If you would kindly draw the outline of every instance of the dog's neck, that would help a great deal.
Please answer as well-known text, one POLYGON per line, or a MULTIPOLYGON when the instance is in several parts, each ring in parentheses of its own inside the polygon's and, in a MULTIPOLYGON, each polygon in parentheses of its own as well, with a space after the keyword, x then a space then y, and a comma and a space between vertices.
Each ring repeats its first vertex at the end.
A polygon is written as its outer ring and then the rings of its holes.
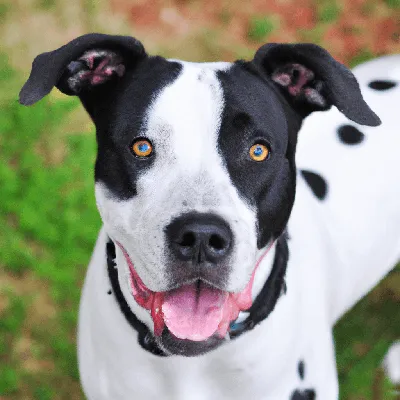
MULTIPOLYGON (((281 294, 286 292, 285 276, 289 253, 288 249, 286 233, 283 233, 270 248, 258 267, 256 274, 252 292, 253 300, 253 304, 247 312, 241 312, 237 320, 232 322, 228 333, 230 338, 233 339, 252 329, 258 324, 268 317, 273 310, 281 294)), ((158 346, 152 333, 145 323, 139 320, 128 304, 121 290, 118 280, 118 269, 116 263, 116 252, 115 245, 111 239, 108 239, 106 246, 107 262, 108 273, 112 288, 113 293, 120 307, 121 311, 130 325, 138 332, 138 341, 141 347, 155 355, 166 356, 165 352, 158 346)))

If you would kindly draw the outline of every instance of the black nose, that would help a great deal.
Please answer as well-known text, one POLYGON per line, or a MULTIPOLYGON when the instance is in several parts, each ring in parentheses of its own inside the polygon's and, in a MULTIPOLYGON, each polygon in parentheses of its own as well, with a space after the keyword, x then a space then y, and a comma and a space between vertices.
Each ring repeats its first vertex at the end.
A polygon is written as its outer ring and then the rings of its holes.
POLYGON ((229 227, 225 221, 215 215, 209 214, 195 213, 197 214, 186 214, 174 220, 166 229, 167 240, 172 251, 179 260, 186 261, 192 261, 199 263, 206 261, 215 263, 220 261, 229 254, 232 246, 232 233, 229 227))

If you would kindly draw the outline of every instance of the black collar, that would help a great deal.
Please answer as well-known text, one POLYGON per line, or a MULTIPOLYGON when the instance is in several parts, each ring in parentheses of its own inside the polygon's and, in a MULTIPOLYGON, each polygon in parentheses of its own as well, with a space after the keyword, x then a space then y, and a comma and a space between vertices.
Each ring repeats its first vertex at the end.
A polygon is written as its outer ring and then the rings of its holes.
MULTIPOLYGON (((230 324, 229 337, 233 339, 252 329, 267 317, 273 310, 281 294, 286 292, 285 276, 289 254, 286 233, 277 238, 275 249, 276 247, 272 270, 268 278, 260 292, 247 312, 250 315, 243 321, 238 323, 234 322, 230 324)), ((128 305, 121 291, 118 280, 118 273, 115 260, 116 256, 115 245, 109 238, 106 247, 108 273, 113 292, 121 310, 129 324, 138 332, 138 341, 141 347, 155 355, 162 356, 167 356, 157 344, 153 335, 146 325, 136 317, 128 305)))

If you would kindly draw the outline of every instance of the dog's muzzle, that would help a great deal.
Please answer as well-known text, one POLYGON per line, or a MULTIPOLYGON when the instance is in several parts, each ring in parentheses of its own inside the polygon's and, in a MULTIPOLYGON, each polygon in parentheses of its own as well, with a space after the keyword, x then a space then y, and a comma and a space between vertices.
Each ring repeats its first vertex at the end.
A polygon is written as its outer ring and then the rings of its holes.
POLYGON ((213 215, 205 214, 189 214, 173 221, 166 229, 166 236, 171 249, 177 259, 174 263, 178 268, 170 272, 178 286, 170 290, 161 292, 154 292, 146 286, 136 271, 132 260, 124 247, 119 243, 130 271, 130 281, 132 293, 137 303, 142 307, 150 311, 154 324, 154 332, 156 337, 160 337, 165 329, 177 339, 198 342, 202 342, 214 337, 221 339, 226 337, 231 323, 238 318, 240 311, 248 310, 252 304, 252 287, 259 260, 245 288, 240 292, 233 293, 223 289, 226 284, 224 277, 224 260, 228 259, 232 247, 233 237, 228 225, 221 219, 213 215))
POLYGON ((256 267, 251 278, 244 290, 238 293, 231 293, 217 288, 199 280, 165 292, 154 292, 147 288, 137 273, 131 259, 122 245, 117 242, 123 253, 129 267, 132 293, 137 303, 142 307, 150 311, 154 324, 154 332, 156 336, 160 336, 166 327, 176 338, 194 341, 202 341, 206 340, 215 334, 222 338, 226 336, 230 323, 237 319, 240 311, 250 308, 252 301, 251 293, 256 267))
POLYGON ((256 263, 251 279, 243 292, 239 293, 231 293, 207 286, 195 288, 184 286, 165 292, 152 292, 143 283, 137 274, 129 257, 123 246, 117 242, 123 253, 130 269, 131 291, 138 305, 150 311, 154 324, 154 337, 150 330, 134 315, 126 302, 118 284, 118 271, 115 261, 115 248, 113 243, 110 239, 107 244, 107 258, 108 272, 114 293, 122 311, 130 325, 138 332, 138 342, 146 350, 156 355, 180 354, 186 356, 201 354, 219 346, 227 338, 235 338, 252 329, 269 315, 274 308, 279 297, 285 290, 284 278, 288 259, 288 249, 285 233, 277 241, 272 270, 262 289, 252 303, 251 290, 255 273, 260 263, 272 246, 271 244, 256 263), (193 327, 190 323, 193 312, 196 318, 203 313, 208 313, 207 304, 211 305, 211 315, 205 315, 206 327, 201 326, 196 322, 193 327), (190 304, 193 300, 193 291, 200 297, 205 295, 205 299, 200 301, 202 305, 194 309, 190 304), (248 317, 240 322, 236 319, 241 310, 246 310, 248 317), (220 307, 219 311, 215 309, 214 300, 220 307), (205 337, 212 334, 200 342, 201 336, 205 337), (181 320, 182 326, 178 325, 181 320))

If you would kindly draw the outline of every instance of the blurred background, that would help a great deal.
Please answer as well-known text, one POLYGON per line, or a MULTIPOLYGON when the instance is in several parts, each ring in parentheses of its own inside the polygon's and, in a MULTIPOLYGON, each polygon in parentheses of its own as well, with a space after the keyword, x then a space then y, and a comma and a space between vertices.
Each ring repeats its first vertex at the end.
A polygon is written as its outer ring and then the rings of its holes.
MULTIPOLYGON (((197 61, 229 60, 252 57, 254 50, 267 41, 294 42, 306 41, 323 45, 340 61, 350 66, 383 54, 400 53, 400 0, 250 0, 244 1, 218 0, 0 0, 0 322, 0 400, 84 399, 79 386, 76 356, 76 323, 80 289, 101 221, 95 207, 93 173, 96 146, 93 127, 76 99, 63 96, 57 91, 31 108, 20 107, 16 99, 21 86, 28 75, 32 60, 39 53, 55 49, 79 35, 92 31, 133 35, 141 40, 149 52, 171 57, 197 61)), ((341 397, 345 400, 392 400, 396 398, 379 365, 390 344, 400 337, 400 271, 398 267, 366 298, 341 320, 335 330, 341 397)))

